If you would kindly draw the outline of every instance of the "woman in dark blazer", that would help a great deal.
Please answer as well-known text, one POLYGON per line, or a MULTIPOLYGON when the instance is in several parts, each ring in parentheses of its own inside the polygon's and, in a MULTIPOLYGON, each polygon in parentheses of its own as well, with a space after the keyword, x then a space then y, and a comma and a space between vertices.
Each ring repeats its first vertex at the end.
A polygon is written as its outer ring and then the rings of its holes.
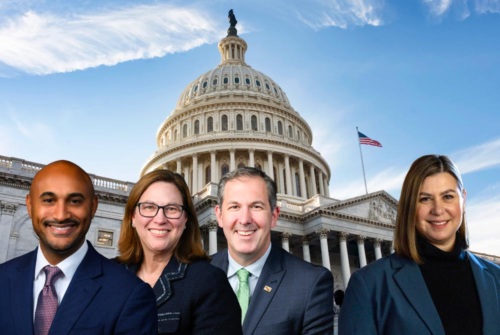
POLYGON ((157 298, 158 318, 158 334, 242 334, 240 307, 223 271, 209 264, 208 257, 202 247, 200 230, 194 206, 187 186, 182 176, 167 170, 157 170, 144 175, 133 187, 128 199, 122 224, 119 245, 120 256, 116 259, 143 280, 152 286, 157 298))
POLYGON ((403 183, 394 233, 394 253, 355 272, 349 281, 339 318, 339 335, 356 334, 483 334, 487 335, 500 334, 500 266, 479 258, 468 251, 468 241, 465 211, 466 192, 456 165, 447 156, 428 155, 419 158, 412 165, 403 183))

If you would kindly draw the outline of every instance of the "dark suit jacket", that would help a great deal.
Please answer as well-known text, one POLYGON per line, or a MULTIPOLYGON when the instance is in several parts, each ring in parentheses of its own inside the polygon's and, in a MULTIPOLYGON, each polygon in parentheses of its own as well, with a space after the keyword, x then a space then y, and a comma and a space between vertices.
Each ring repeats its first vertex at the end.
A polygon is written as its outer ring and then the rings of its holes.
MULTIPOLYGON (((287 252, 277 245, 273 245, 252 296, 246 317, 243 324, 243 334, 248 335, 252 334, 256 335, 271 334, 275 335, 312 334, 333 334, 333 277, 330 271, 323 267, 310 264, 287 252)), ((213 256, 212 263, 227 272, 228 266, 228 251, 224 250, 213 256)))
MULTIPOLYGON (((355 272, 350 279, 339 317, 339 335, 360 334, 413 334, 424 335, 428 334, 445 335, 442 324, 418 265, 411 260, 393 254, 377 261, 355 272)), ((483 335, 500 335, 500 267, 468 253, 469 258, 481 305, 483 320, 483 335)))
MULTIPOLYGON (((157 298, 159 334, 172 334, 187 335, 191 334, 242 335, 241 320, 241 309, 224 272, 205 261, 196 261, 189 264, 181 263, 172 257, 153 289, 157 298)), ((138 269, 138 265, 126 265, 135 274, 138 269)))
MULTIPOLYGON (((156 310, 154 294, 149 286, 117 264, 100 255, 88 242, 89 248, 87 253, 77 269, 58 309, 49 333, 50 335, 85 334, 157 334, 156 310)), ((0 265, 0 333, 4 335, 10 334, 23 335, 33 334, 33 290, 34 272, 37 254, 36 250, 0 265)))

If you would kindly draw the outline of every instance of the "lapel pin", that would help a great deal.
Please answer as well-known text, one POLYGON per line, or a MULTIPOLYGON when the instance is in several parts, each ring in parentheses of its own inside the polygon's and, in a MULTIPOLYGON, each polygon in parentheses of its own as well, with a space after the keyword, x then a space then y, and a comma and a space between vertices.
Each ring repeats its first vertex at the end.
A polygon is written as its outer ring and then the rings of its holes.
POLYGON ((272 288, 271 287, 266 285, 265 287, 264 285, 264 291, 269 292, 273 291, 272 290, 272 288))

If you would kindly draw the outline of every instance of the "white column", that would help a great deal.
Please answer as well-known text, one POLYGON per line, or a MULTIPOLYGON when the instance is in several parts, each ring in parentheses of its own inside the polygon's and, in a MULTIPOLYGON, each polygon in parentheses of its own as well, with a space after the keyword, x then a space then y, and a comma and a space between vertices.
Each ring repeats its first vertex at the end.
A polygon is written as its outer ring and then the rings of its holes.
POLYGON ((209 235, 209 255, 213 255, 213 254, 217 253, 217 235, 218 225, 217 223, 214 219, 213 221, 209 221, 208 225, 209 235))
POLYGON ((311 262, 310 252, 309 241, 310 241, 308 236, 303 236, 301 240, 302 241, 303 255, 303 259, 308 262, 311 262))
POLYGON ((381 244, 382 240, 380 239, 375 239, 374 242, 375 256, 376 260, 382 258, 381 244))
POLYGON ((182 165, 181 158, 178 158, 176 161, 177 165, 176 163, 176 172, 179 174, 181 174, 182 170, 182 165))
POLYGON ((13 203, 1 202, 0 205, 0 211, 1 215, 0 224, 0 235, 5 239, 3 243, 0 243, 0 263, 7 261, 9 243, 11 235, 12 225, 13 221, 13 217, 19 205, 13 203))
POLYGON ((357 236, 357 242, 359 259, 360 267, 361 268, 367 265, 366 255, 365 250, 364 242, 366 237, 361 235, 357 236))
POLYGON ((249 166, 251 167, 255 167, 255 163, 254 154, 255 150, 253 149, 249 149, 249 166))
POLYGON ((229 150, 230 156, 230 171, 232 171, 236 169, 235 158, 235 149, 231 149, 229 150))
POLYGON ((275 176, 274 178, 273 161, 273 155, 272 151, 269 151, 267 152, 268 156, 268 176, 272 179, 274 180, 275 176))
POLYGON ((289 239, 292 235, 293 234, 286 232, 284 232, 280 234, 282 244, 282 248, 288 252, 290 252, 289 249, 289 239))
POLYGON ((311 163, 310 166, 310 182, 311 192, 311 196, 313 196, 317 194, 316 180, 315 175, 315 170, 313 165, 311 163))
POLYGON ((193 162, 192 163, 192 194, 196 194, 198 191, 198 163, 197 154, 193 154, 192 157, 193 162))
POLYGON ((321 171, 319 171, 319 179, 320 193, 321 195, 325 195, 324 185, 323 178, 323 172, 321 171))
POLYGON ((322 259, 322 265, 329 270, 331 270, 329 254, 328 241, 327 241, 330 230, 325 228, 321 228, 317 233, 319 234, 320 238, 320 244, 322 259))
POLYGON ((324 181, 324 185, 325 197, 330 197, 329 192, 329 184, 327 178, 326 180, 326 176, 325 175, 324 181))
POLYGON ((291 165, 290 171, 292 178, 292 190, 291 195, 298 196, 297 190, 296 177, 296 172, 294 167, 292 166, 291 165))
POLYGON ((186 182, 186 183, 191 190, 192 193, 192 186, 190 182, 190 179, 189 166, 185 166, 184 169, 184 178, 186 182))
POLYGON ((286 194, 289 195, 293 195, 292 182, 291 172, 290 170, 289 155, 287 154, 286 153, 284 157, 285 161, 285 164, 286 184, 286 194))
POLYGON ((213 150, 211 152, 210 150, 211 164, 210 162, 211 182, 213 183, 217 183, 218 181, 218 176, 217 178, 218 173, 218 169, 216 166, 216 152, 217 151, 213 150))
POLYGON ((278 167, 279 181, 279 193, 284 194, 285 194, 285 187, 284 183, 285 183, 284 179, 283 170, 283 165, 280 161, 280 163, 278 163, 278 167))
POLYGON ((340 232, 339 235, 340 248, 341 264, 342 274, 344 285, 344 290, 347 288, 349 279, 350 279, 350 269, 348 256, 347 245, 347 240, 348 234, 344 232, 340 232))
POLYGON ((306 186, 304 169, 303 164, 303 159, 299 159, 299 177, 300 181, 301 197, 305 199, 307 199, 307 193, 306 186))

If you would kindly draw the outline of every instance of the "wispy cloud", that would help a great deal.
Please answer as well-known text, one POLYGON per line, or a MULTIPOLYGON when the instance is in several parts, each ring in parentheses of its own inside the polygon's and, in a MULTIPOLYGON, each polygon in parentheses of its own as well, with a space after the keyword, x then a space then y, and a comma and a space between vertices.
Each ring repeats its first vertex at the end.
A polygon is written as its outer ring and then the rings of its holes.
POLYGON ((462 174, 470 173, 487 168, 498 166, 500 165, 500 138, 472 147, 462 150, 452 155, 453 159, 458 166, 462 174))
POLYGON ((382 11, 385 1, 375 0, 312 0, 307 2, 308 9, 306 12, 297 10, 295 14, 301 21, 314 29, 318 29, 332 26, 345 29, 351 26, 365 26, 363 25, 379 26, 383 24, 382 15, 382 11))
POLYGON ((451 13, 459 19, 467 19, 471 14, 471 12, 477 14, 500 13, 500 2, 497 0, 422 0, 422 3, 428 8, 430 16, 439 19, 451 13))
POLYGON ((0 62, 22 72, 40 75, 73 71, 105 65, 111 66, 125 61, 147 58, 161 57, 166 54, 185 51, 206 43, 210 43, 218 40, 223 29, 211 20, 202 9, 190 7, 175 7, 169 4, 159 4, 155 5, 141 5, 117 10, 91 14, 82 14, 67 16, 29 11, 20 16, 8 19, 0 29, 0 62))

